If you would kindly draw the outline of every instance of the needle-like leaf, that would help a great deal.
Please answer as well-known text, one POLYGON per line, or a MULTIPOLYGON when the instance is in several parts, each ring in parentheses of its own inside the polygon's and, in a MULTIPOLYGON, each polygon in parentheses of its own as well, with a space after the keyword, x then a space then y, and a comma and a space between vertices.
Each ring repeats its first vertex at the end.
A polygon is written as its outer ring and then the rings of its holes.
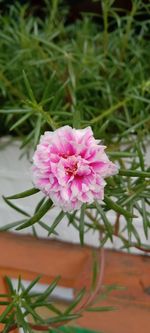
POLYGON ((36 213, 33 217, 31 217, 28 221, 24 223, 20 226, 15 229, 17 230, 21 230, 30 226, 31 226, 39 221, 40 221, 41 218, 49 211, 53 204, 53 203, 49 198, 41 207, 36 213))

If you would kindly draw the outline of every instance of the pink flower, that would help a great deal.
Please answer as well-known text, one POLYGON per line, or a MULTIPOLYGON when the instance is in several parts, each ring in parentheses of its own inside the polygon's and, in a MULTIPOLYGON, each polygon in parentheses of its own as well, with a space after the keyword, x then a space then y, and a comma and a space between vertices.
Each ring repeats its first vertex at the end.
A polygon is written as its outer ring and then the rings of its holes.
POLYGON ((104 197, 104 190, 105 182, 104 178, 117 173, 117 166, 110 161, 104 151, 105 146, 99 144, 99 141, 94 139, 92 129, 89 127, 81 130, 72 128, 69 126, 64 126, 52 132, 46 132, 41 137, 39 145, 38 145, 33 157, 33 179, 35 187, 39 189, 47 196, 51 198, 55 205, 59 206, 64 211, 71 212, 80 208, 83 203, 91 203, 95 200, 101 201, 104 197))

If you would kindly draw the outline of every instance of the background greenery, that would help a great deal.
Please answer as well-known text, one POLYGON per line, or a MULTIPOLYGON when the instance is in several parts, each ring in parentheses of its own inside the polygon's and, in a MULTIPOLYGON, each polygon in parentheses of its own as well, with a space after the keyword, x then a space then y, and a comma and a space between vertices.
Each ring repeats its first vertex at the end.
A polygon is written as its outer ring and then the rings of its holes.
POLYGON ((1 17, 1 30, 0 34, 1 42, 0 48, 1 56, 0 66, 1 96, 1 108, 7 108, 6 115, 3 119, 2 128, 11 129, 12 133, 19 135, 22 139, 26 139, 28 143, 36 145, 40 134, 47 128, 51 129, 66 124, 72 125, 75 119, 79 126, 91 125, 97 138, 101 138, 108 143, 129 141, 128 134, 136 134, 140 139, 148 133, 149 127, 149 102, 148 97, 150 86, 149 71, 149 58, 150 46, 148 40, 148 19, 141 21, 135 19, 143 10, 150 11, 150 5, 142 5, 142 1, 133 1, 132 11, 121 18, 111 6, 111 1, 104 0, 103 5, 103 26, 100 22, 95 23, 90 14, 83 14, 83 19, 70 24, 65 24, 67 15, 67 8, 62 7, 62 1, 51 1, 45 10, 45 20, 32 16, 28 7, 19 5, 11 6, 8 13, 1 17), (24 69, 33 91, 34 96, 27 96, 23 76, 24 69), (79 125, 79 117, 81 121, 79 125))
MULTIPOLYGON (((145 157, 149 141, 150 119, 150 102, 149 98, 150 88, 150 66, 149 62, 150 46, 148 39, 148 33, 150 5, 138 0, 132 1, 132 10, 121 17, 112 6, 113 1, 102 0, 103 15, 95 21, 91 14, 83 14, 81 19, 68 25, 67 20, 68 10, 61 0, 47 1, 44 20, 32 15, 29 6, 21 6, 16 2, 0 19, 1 28, 0 35, 1 42, 0 47, 0 87, 1 91, 0 130, 1 135, 12 134, 21 140, 21 146, 24 152, 36 147, 40 136, 45 130, 52 130, 66 124, 76 127, 92 126, 96 138, 100 138, 108 147, 107 151, 111 159, 120 165, 119 174, 107 180, 104 203, 100 206, 97 202, 89 206, 83 206, 80 213, 66 214, 68 220, 79 232, 81 244, 83 244, 85 232, 90 229, 97 230, 101 233, 101 248, 108 239, 113 242, 113 236, 119 237, 124 248, 135 247, 143 251, 150 252, 150 247, 145 244, 141 244, 141 238, 137 230, 136 217, 138 213, 141 217, 146 240, 150 227, 150 213, 148 208, 150 201, 150 169, 145 163, 145 157), (106 213, 111 210, 115 211, 116 217, 114 225, 106 213), (139 21, 138 17, 144 12, 148 13, 144 21, 139 21), (120 216, 124 217, 124 226, 120 222, 120 216), (123 237, 126 230, 127 238, 123 237)), ((56 232, 57 226, 65 215, 62 211, 50 225, 43 224, 42 218, 52 206, 52 202, 43 198, 35 209, 32 217, 26 212, 20 210, 13 200, 25 197, 36 193, 35 188, 17 195, 4 199, 11 207, 22 213, 23 219, 1 228, 1 231, 16 228, 20 230, 31 225, 35 233, 35 227, 38 223, 51 234, 56 232)), ((6 325, 6 333, 15 321, 27 331, 31 331, 27 324, 18 304, 23 304, 27 313, 31 313, 35 321, 42 323, 42 319, 36 317, 35 309, 40 303, 31 301, 20 282, 21 294, 20 298, 12 298, 12 303, 7 303, 7 310, 1 318, 6 325)), ((83 295, 82 292, 68 313, 68 321, 73 316, 72 311, 83 295)), ((60 314, 58 309, 53 308, 55 314, 59 323, 64 314, 60 314)), ((8 280, 12 292, 11 282, 8 280)))

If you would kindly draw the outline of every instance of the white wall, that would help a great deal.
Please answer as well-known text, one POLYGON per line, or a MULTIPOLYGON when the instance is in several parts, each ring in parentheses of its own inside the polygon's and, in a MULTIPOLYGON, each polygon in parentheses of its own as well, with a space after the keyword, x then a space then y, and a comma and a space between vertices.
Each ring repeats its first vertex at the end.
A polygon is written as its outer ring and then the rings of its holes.
MULTIPOLYGON (((21 152, 19 148, 19 142, 15 141, 10 138, 5 138, 0 140, 0 226, 22 219, 22 215, 21 215, 6 204, 2 198, 2 195, 7 196, 24 191, 29 188, 33 187, 31 179, 30 169, 31 165, 27 157, 20 158, 21 152)), ((64 218, 56 229, 59 234, 56 239, 60 239, 77 243, 79 242, 79 236, 77 231, 71 226, 67 227, 67 220, 64 218)), ((41 196, 39 193, 35 195, 21 200, 12 201, 15 203, 21 208, 31 214, 31 216, 34 211, 34 209, 41 196)), ((93 245, 97 247, 99 243, 98 238, 98 233, 88 232, 85 237, 85 243, 93 245)), ((140 217, 135 220, 136 224, 143 243, 146 243, 150 245, 150 231, 149 234, 149 240, 145 240, 145 237, 143 232, 142 223, 140 217)), ((58 211, 58 209, 54 208, 43 219, 49 226, 53 222, 58 211)), ((39 237, 46 237, 48 233, 37 224, 36 223, 36 230, 39 237)), ((120 241, 114 237, 114 242, 113 247, 120 248, 120 241)), ((115 216, 114 212, 109 212, 109 217, 112 222, 115 220, 115 216)), ((22 231, 22 233, 32 233, 31 227, 22 231)), ((137 253, 139 251, 132 248, 131 252, 137 253)), ((107 241, 107 247, 112 247, 111 243, 107 241)), ((147 159, 150 155, 150 149, 148 154, 147 159)))

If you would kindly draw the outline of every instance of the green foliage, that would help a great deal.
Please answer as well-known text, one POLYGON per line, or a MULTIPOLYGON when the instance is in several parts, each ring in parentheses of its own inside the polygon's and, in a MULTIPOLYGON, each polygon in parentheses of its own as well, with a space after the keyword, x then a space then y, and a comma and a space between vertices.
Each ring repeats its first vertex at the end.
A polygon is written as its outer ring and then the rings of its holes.
POLYGON ((18 283, 17 289, 14 289, 11 281, 9 277, 6 277, 6 282, 8 287, 9 293, 7 294, 0 294, 0 306, 6 305, 6 308, 0 316, 0 323, 5 323, 5 332, 9 332, 9 331, 18 327, 22 327, 25 332, 32 332, 33 327, 39 326, 43 327, 43 330, 49 331, 51 327, 63 322, 73 320, 81 316, 79 313, 73 313, 72 311, 79 302, 84 295, 85 291, 81 291, 72 305, 72 306, 69 305, 67 309, 63 312, 58 309, 53 303, 51 296, 52 292, 56 287, 60 278, 58 277, 54 280, 42 294, 42 295, 35 292, 33 288, 41 278, 39 276, 33 280, 26 289, 24 287, 20 277, 18 283), (38 309, 44 306, 54 315, 44 320, 37 312, 38 309), (31 315, 33 320, 31 326, 27 319, 29 314, 31 315))
MULTIPOLYGON (((21 200, 38 192, 35 188, 4 198, 5 202, 23 216, 21 220, 2 227, 0 231, 15 229, 19 230, 32 226, 35 234, 37 223, 47 231, 48 236, 53 233, 57 235, 57 227, 65 215, 68 219, 68 225, 72 224, 78 231, 81 244, 84 245, 84 235, 89 230, 97 230, 100 234, 100 247, 109 239, 113 242, 114 236, 119 238, 123 248, 129 249, 133 247, 149 253, 150 249, 146 244, 141 244, 141 240, 136 228, 136 221, 137 213, 141 218, 146 239, 150 228, 150 214, 148 208, 150 201, 150 170, 147 166, 144 158, 149 141, 150 119, 150 106, 149 95, 150 91, 149 64, 150 45, 147 41, 149 20, 141 21, 135 18, 142 14, 143 8, 150 15, 150 4, 144 5, 142 1, 132 1, 132 11, 124 16, 119 16, 112 6, 112 1, 103 1, 103 26, 94 22, 91 14, 83 14, 82 20, 78 20, 70 25, 66 24, 67 9, 62 5, 62 1, 47 1, 46 15, 44 20, 30 14, 27 6, 21 6, 17 3, 9 8, 9 13, 0 18, 1 29, 0 34, 0 95, 1 99, 0 120, 0 135, 11 133, 21 139, 21 148, 27 151, 36 147, 40 136, 45 130, 53 130, 66 124, 79 128, 87 126, 92 126, 95 137, 102 140, 108 147, 107 152, 111 159, 120 165, 119 174, 107 180, 104 202, 100 205, 96 202, 91 205, 83 205, 80 213, 66 214, 61 211, 54 221, 50 221, 50 225, 45 223, 41 219, 52 207, 52 200, 41 199, 35 208, 32 216, 17 206, 16 200, 21 200), (109 211, 113 211, 116 217, 115 224, 111 222, 108 216, 109 211), (124 222, 123 227, 120 220, 123 216, 124 222), (127 238, 123 237, 126 230, 127 238)), ((58 278, 54 281, 42 295, 32 294, 32 289, 39 280, 39 276, 30 284, 28 288, 24 289, 21 279, 18 280, 18 289, 14 290, 10 279, 6 278, 9 289, 9 295, 0 295, 0 306, 7 305, 0 317, 0 322, 5 324, 4 333, 8 332, 14 327, 22 327, 25 332, 32 332, 32 328, 26 320, 29 313, 37 325, 47 325, 49 333, 52 326, 56 326, 79 317, 83 311, 73 312, 84 296, 85 291, 81 290, 71 305, 63 313, 52 303, 50 298, 52 290, 57 286, 58 278), (39 315, 36 310, 44 305, 55 314, 44 321, 39 315)), ((85 310, 90 311, 108 311, 112 308, 97 307, 89 305, 85 310)), ((93 266, 93 286, 96 285, 98 269, 96 261, 93 266)))
MULTIPOLYGON (((2 107, 1 112, 6 129, 11 129, 12 133, 21 137, 25 146, 36 146, 40 133, 47 129, 52 129, 67 124, 78 126, 92 125, 96 137, 104 139, 107 144, 111 144, 115 142, 113 150, 122 142, 131 143, 128 134, 139 135, 140 141, 149 131, 149 91, 150 87, 149 74, 149 44, 147 40, 148 26, 148 20, 140 22, 135 18, 143 11, 142 1, 133 2, 133 9, 129 15, 121 17, 112 9, 111 2, 103 1, 104 32, 100 25, 93 22, 91 15, 83 15, 83 19, 70 25, 66 25, 66 8, 62 17, 62 3, 53 1, 53 7, 48 6, 45 20, 30 15, 27 7, 17 5, 10 8, 9 16, 0 17, 2 29, 0 33, 1 42, 0 51, 1 55, 0 70, 2 107), (112 22, 115 27, 111 29, 112 22)), ((146 5, 147 13, 150 7, 146 5)))
MULTIPOLYGON (((34 288, 39 281, 42 276, 38 276, 25 288, 20 276, 18 280, 18 285, 15 290, 10 278, 6 276, 5 280, 7 284, 8 294, 0 294, 0 307, 6 304, 6 308, 0 316, 0 323, 6 324, 3 332, 8 332, 18 327, 22 327, 24 332, 32 332, 32 330, 39 330, 40 326, 42 331, 50 331, 53 327, 53 330, 57 332, 57 326, 61 325, 76 319, 80 317, 83 311, 81 306, 79 311, 76 311, 76 308, 85 295, 86 290, 82 289, 76 296, 73 302, 67 306, 65 310, 61 310, 55 304, 52 297, 52 293, 60 281, 60 277, 56 277, 56 278, 47 288, 42 294, 35 292, 34 288), (50 313, 50 317, 44 319, 38 314, 38 309, 45 306, 50 313), (32 323, 28 321, 29 313, 32 318, 32 323)), ((84 311, 110 311, 115 309, 111 307, 95 307, 89 306, 85 304, 84 311)), ((106 294, 110 291, 106 289, 106 294)))

